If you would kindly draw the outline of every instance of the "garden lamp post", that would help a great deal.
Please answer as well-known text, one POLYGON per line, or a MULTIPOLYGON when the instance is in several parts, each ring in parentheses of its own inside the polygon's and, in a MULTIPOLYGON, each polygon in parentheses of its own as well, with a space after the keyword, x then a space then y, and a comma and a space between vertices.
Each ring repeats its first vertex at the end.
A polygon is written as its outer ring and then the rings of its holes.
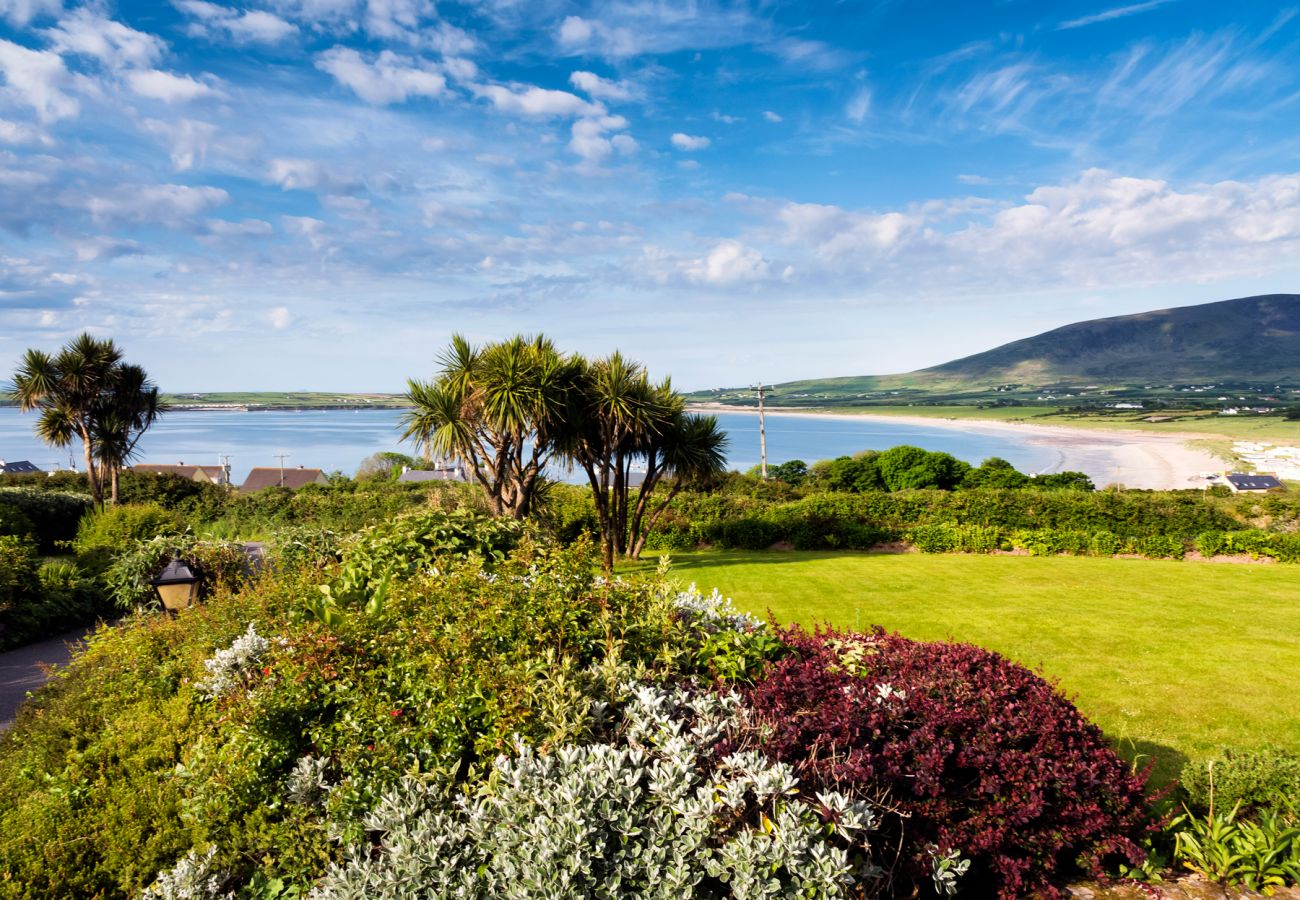
POLYGON ((178 557, 174 557, 170 563, 150 583, 155 589, 165 609, 173 613, 192 605, 197 599, 199 587, 199 579, 192 569, 178 557))

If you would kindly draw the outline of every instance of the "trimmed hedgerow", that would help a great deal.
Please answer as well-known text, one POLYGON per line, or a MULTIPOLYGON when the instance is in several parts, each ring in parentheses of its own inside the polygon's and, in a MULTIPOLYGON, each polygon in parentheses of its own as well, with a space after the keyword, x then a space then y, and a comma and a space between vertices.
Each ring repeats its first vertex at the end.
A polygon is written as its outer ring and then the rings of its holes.
POLYGON ((92 505, 89 496, 25 487, 0 487, 0 505, 17 508, 32 525, 41 553, 50 554, 56 552, 59 543, 72 540, 76 536, 79 522, 92 505))
POLYGON ((773 758, 790 763, 807 790, 835 789, 891 807, 900 854, 898 875, 920 886, 931 878, 933 851, 959 853, 973 863, 963 886, 979 885, 1004 897, 1056 892, 1055 879, 1079 871, 1100 874, 1107 862, 1144 860, 1141 842, 1154 825, 1144 794, 1144 781, 1113 753, 1100 733, 1048 681, 992 652, 965 644, 916 642, 878 630, 865 634, 827 630, 809 634, 795 627, 779 634, 792 653, 771 664, 763 680, 742 692, 753 717, 753 741, 773 758))

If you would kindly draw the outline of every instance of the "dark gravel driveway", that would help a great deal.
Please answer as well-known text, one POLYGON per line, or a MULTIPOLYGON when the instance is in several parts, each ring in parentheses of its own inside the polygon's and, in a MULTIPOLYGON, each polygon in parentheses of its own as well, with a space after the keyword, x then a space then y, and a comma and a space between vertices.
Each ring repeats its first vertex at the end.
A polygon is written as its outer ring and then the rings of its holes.
POLYGON ((80 628, 56 637, 0 654, 0 731, 11 725, 18 708, 25 699, 28 692, 35 690, 44 684, 47 679, 41 668, 42 664, 67 664, 73 648, 88 631, 84 628, 80 628))

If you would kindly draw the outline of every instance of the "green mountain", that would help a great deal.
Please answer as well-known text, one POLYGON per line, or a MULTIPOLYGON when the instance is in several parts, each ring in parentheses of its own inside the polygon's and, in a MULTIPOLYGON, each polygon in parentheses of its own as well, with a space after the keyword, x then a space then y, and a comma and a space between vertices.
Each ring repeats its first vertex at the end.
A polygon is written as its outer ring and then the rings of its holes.
MULTIPOLYGON (((1300 294, 1277 294, 1244 298, 1075 323, 944 364, 906 374, 818 379, 776 385, 771 394, 773 403, 809 404, 898 402, 940 398, 959 399, 995 393, 1032 396, 1045 388, 1059 389, 1077 385, 1117 388, 1196 383, 1300 384, 1300 294)), ((694 393, 690 399, 743 403, 751 400, 752 390, 734 389, 694 393)))
POLYGON ((986 384, 1018 382, 1041 385, 1083 380, 1115 384, 1149 381, 1259 382, 1300 380, 1300 295, 1279 293, 1075 323, 916 373, 986 384))

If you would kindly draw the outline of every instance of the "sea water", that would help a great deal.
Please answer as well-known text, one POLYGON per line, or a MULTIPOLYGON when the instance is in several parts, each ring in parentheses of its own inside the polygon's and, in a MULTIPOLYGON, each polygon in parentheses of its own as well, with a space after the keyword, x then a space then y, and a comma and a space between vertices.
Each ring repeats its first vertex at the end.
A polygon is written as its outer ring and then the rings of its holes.
MULTIPOLYGON (((137 448, 137 463, 216 465, 229 456, 234 483, 241 483, 252 467, 307 467, 353 475, 364 458, 378 452, 391 451, 414 454, 414 446, 400 441, 400 409, 362 410, 242 411, 188 411, 167 413, 144 435, 137 448)), ((1002 457, 1026 473, 1052 471, 1060 465, 1060 454, 1049 447, 1032 443, 1027 435, 994 433, 848 416, 818 417, 773 413, 766 416, 767 458, 770 465, 800 458, 808 463, 870 449, 883 450, 903 443, 949 453, 974 465, 992 456, 1002 457)), ((80 441, 63 450, 45 445, 32 432, 37 414, 22 414, 14 407, 0 407, 0 460, 29 460, 44 470, 83 466, 80 441)), ((751 413, 717 413, 720 426, 728 435, 727 466, 744 471, 760 462, 758 417, 751 413)), ((580 480, 561 471, 559 477, 580 480)))

